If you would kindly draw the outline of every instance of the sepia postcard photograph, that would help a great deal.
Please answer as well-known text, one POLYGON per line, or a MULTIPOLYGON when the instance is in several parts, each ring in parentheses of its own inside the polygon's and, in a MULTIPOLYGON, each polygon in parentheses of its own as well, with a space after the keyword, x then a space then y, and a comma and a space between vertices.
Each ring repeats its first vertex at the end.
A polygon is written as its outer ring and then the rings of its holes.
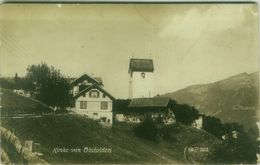
POLYGON ((259 23, 258 4, 253 2, 241 3, 93 3, 4 3, 0 5, 0 127, 1 139, 0 144, 1 164, 29 164, 33 165, 70 164, 255 164, 260 163, 259 74, 259 23))

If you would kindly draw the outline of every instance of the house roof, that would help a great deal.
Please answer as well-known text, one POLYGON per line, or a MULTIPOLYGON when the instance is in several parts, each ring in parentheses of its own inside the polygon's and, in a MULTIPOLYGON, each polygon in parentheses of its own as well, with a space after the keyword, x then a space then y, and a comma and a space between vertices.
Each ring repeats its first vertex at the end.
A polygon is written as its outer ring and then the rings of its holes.
POLYGON ((137 59, 131 58, 133 59, 130 59, 129 69, 129 73, 131 71, 139 71, 143 72, 141 71, 148 72, 153 72, 154 70, 153 60, 151 59, 137 59))
POLYGON ((138 98, 132 99, 129 105, 127 106, 130 108, 138 108, 136 107, 140 108, 157 107, 167 107, 170 101, 170 98, 166 97, 155 97, 151 98, 138 98))
POLYGON ((70 85, 73 86, 74 86, 81 82, 85 80, 87 80, 93 83, 95 83, 99 85, 103 85, 102 78, 100 77, 95 77, 95 78, 90 76, 87 74, 83 74, 83 75, 73 81, 72 81, 70 85))
POLYGON ((75 96, 72 98, 76 99, 83 95, 84 94, 92 89, 97 89, 108 96, 110 99, 115 100, 115 98, 109 93, 98 85, 96 84, 92 84, 92 85, 86 88, 80 92, 75 96))

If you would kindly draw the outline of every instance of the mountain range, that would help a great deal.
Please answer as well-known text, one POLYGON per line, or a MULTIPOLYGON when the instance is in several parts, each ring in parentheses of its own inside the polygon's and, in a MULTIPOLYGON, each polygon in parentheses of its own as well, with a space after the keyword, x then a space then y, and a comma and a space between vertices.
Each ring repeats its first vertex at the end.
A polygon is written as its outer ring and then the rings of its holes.
POLYGON ((243 127, 249 128, 253 127, 258 120, 259 122, 259 71, 252 73, 243 73, 235 75, 230 77, 213 83, 193 85, 175 92, 169 93, 162 95, 164 97, 170 97, 175 100, 179 103, 186 104, 193 106, 198 109, 200 113, 207 115, 218 117, 223 122, 236 122, 245 126, 243 127))

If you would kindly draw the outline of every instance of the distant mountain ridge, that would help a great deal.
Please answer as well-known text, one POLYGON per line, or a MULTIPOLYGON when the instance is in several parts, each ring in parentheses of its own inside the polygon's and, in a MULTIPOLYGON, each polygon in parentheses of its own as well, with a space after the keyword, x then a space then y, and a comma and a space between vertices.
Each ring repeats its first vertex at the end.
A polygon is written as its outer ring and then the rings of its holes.
POLYGON ((246 127, 252 127, 258 119, 259 103, 259 71, 249 74, 244 72, 219 81, 213 83, 205 84, 193 85, 175 92, 169 93, 162 95, 162 97, 170 97, 180 103, 183 103, 191 105, 195 107, 202 113, 220 118, 224 122, 237 122, 244 125, 246 127))

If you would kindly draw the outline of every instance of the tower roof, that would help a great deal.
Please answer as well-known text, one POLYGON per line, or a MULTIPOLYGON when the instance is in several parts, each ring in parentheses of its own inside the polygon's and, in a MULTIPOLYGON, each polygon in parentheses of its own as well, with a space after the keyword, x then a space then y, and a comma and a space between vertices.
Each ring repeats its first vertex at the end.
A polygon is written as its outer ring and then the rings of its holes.
POLYGON ((149 72, 153 72, 154 70, 153 60, 151 59, 137 59, 131 58, 130 61, 129 68, 129 72, 132 71, 149 72))

